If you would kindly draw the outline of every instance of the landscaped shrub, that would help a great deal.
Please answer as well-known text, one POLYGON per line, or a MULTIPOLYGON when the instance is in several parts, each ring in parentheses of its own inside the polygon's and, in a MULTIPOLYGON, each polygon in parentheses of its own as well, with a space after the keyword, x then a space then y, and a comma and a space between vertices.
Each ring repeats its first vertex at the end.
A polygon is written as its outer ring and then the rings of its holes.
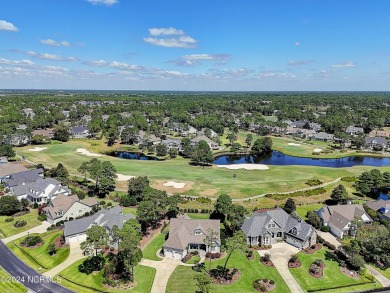
POLYGON ((33 205, 34 210, 35 209, 38 209, 39 206, 38 203, 35 202, 33 205))
POLYGON ((304 183, 310 186, 314 186, 321 185, 323 182, 316 178, 313 178, 308 180, 304 183))
POLYGON ((47 220, 47 216, 45 214, 42 214, 38 215, 38 220, 41 221, 46 221, 47 220))
POLYGON ((90 258, 83 261, 83 263, 78 266, 78 269, 79 271, 88 275, 92 273, 94 271, 99 271, 103 269, 105 262, 105 258, 101 256, 94 256, 90 258))
POLYGON ((61 226, 61 222, 58 222, 55 224, 56 226, 57 227, 61 226))
POLYGON ((317 243, 324 243, 325 241, 321 236, 317 235, 317 243))
POLYGON ((329 226, 322 226, 320 230, 323 232, 329 232, 330 228, 329 230, 329 226))
POLYGON ((211 254, 211 252, 207 252, 206 254, 206 258, 210 258, 211 254))
POLYGON ((216 254, 215 252, 215 258, 219 259, 221 257, 221 253, 217 252, 216 254))
POLYGON ((9 217, 5 219, 5 222, 10 222, 14 221, 14 218, 13 217, 9 217))
POLYGON ((103 205, 102 206, 106 205, 106 201, 103 200, 99 202, 99 205, 103 205))
POLYGON ((108 202, 107 205, 107 207, 111 207, 112 206, 112 202, 108 202))
POLYGON ((289 260, 289 262, 294 263, 298 260, 298 259, 297 255, 294 254, 293 256, 292 254, 289 260))
POLYGON ((48 248, 48 252, 50 256, 51 254, 51 256, 56 254, 57 251, 55 243, 51 243, 48 248))
POLYGON ((22 240, 21 245, 29 247, 34 246, 37 244, 42 242, 43 241, 41 237, 37 235, 35 236, 28 236, 24 239, 22 240))
POLYGON ((263 257, 262 256, 262 260, 265 262, 268 262, 270 259, 270 254, 269 253, 265 253, 263 257))
POLYGON ((17 220, 14 224, 13 226, 17 228, 22 227, 23 227, 28 223, 24 220, 17 220))
POLYGON ((325 241, 324 244, 325 246, 332 250, 336 250, 336 246, 335 246, 327 241, 325 241))
POLYGON ((110 249, 109 249, 111 252, 114 251, 114 247, 110 247, 110 249))

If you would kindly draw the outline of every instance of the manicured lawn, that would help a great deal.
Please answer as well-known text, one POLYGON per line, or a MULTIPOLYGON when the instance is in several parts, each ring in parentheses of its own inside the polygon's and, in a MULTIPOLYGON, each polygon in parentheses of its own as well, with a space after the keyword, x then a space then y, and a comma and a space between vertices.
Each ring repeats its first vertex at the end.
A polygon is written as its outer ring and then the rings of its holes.
POLYGON ((48 250, 49 245, 55 241, 58 236, 62 235, 62 231, 57 230, 53 230, 42 234, 30 234, 33 235, 40 235, 44 242, 41 246, 34 248, 21 247, 20 243, 25 237, 20 238, 7 244, 11 251, 28 265, 38 272, 44 272, 56 266, 66 260, 70 252, 70 248, 57 248, 56 254, 52 256, 49 255, 48 250), (40 266, 41 270, 39 271, 40 266))
POLYGON ((0 266, 0 292, 6 292, 19 293, 23 293, 27 291, 27 289, 25 286, 18 282, 12 280, 10 275, 3 269, 0 266))
POLYGON ((191 257, 192 258, 185 263, 189 264, 195 264, 199 262, 200 261, 200 257, 199 255, 195 255, 191 257))
POLYGON ((98 290, 106 292, 124 292, 143 293, 150 292, 153 283, 154 277, 156 272, 154 268, 138 265, 134 269, 134 274, 136 282, 136 287, 130 290, 126 290, 108 289, 104 287, 102 283, 103 275, 103 271, 101 271, 96 274, 93 273, 89 275, 87 275, 78 271, 78 266, 85 260, 83 259, 76 262, 69 267, 64 270, 57 275, 58 276, 62 277, 61 285, 66 287, 76 292, 97 292, 94 290, 98 290), (91 288, 89 289, 82 286, 84 286, 91 288))
POLYGON ((157 257, 156 254, 162 247, 165 241, 165 238, 166 234, 164 233, 160 233, 143 249, 143 258, 149 259, 152 260, 161 261, 161 258, 157 257))
MULTIPOLYGON (((191 184, 191 189, 184 192, 180 190, 172 190, 172 193, 211 197, 216 197, 220 194, 227 193, 234 198, 244 198, 260 194, 289 191, 307 187, 305 183, 309 178, 317 178, 324 182, 330 181, 339 177, 360 175, 363 171, 373 169, 368 166, 361 166, 350 168, 326 168, 307 166, 270 166, 270 170, 257 170, 253 171, 243 170, 231 170, 214 166, 203 168, 189 165, 189 160, 179 157, 175 159, 164 161, 153 161, 127 160, 103 155, 99 160, 109 160, 116 168, 118 173, 126 175, 148 176, 153 187, 164 189, 161 183, 170 180, 191 184), (237 177, 233 178, 234 173, 237 177)), ((83 161, 91 160, 90 158, 75 152, 77 148, 86 148, 91 151, 96 151, 95 141, 71 141, 67 143, 51 145, 45 145, 48 149, 41 152, 34 152, 28 151, 29 147, 17 148, 17 153, 36 163, 44 162, 49 167, 56 166, 60 161, 73 174, 78 173, 77 169, 83 161)), ((390 167, 381 167, 381 171, 390 170, 390 167)), ((278 144, 276 139, 274 145, 278 144)))
MULTIPOLYGON (((239 269, 241 273, 240 279, 231 285, 213 285, 213 292, 218 293, 257 292, 252 286, 252 282, 257 279, 262 278, 272 279, 276 282, 277 286, 273 292, 277 293, 278 292, 282 293, 289 292, 289 289, 276 269, 267 267, 260 263, 258 254, 256 252, 254 259, 249 261, 242 252, 235 252, 229 260, 228 267, 235 267, 239 269)), ((196 283, 193 277, 196 276, 197 272, 193 271, 191 267, 178 266, 169 279, 166 293, 192 293, 196 291, 196 283)), ((226 258, 212 262, 212 267, 216 267, 218 265, 223 265, 226 258)), ((206 267, 208 267, 208 262, 206 262, 206 267)))
POLYGON ((323 205, 324 204, 309 204, 305 205, 297 206, 296 212, 302 219, 306 219, 306 216, 307 212, 316 210, 320 209, 323 205))
POLYGON ((5 238, 19 233, 40 225, 41 223, 37 218, 38 214, 36 209, 30 209, 30 213, 23 215, 15 217, 14 216, 14 221, 10 222, 5 222, 5 219, 9 218, 7 217, 9 216, 0 216, 0 238, 5 238), (18 228, 13 227, 14 223, 18 220, 23 220, 27 222, 26 226, 18 228))
POLYGON ((188 216, 192 219, 208 219, 210 218, 210 214, 206 214, 194 213, 187 213, 187 217, 188 216))
POLYGON ((346 276, 340 272, 338 263, 328 257, 329 250, 323 248, 311 255, 300 252, 298 256, 302 264, 303 265, 299 268, 290 269, 290 271, 305 292, 312 290, 329 289, 328 292, 350 292, 358 290, 366 290, 376 288, 375 283, 363 284, 371 281, 362 276, 360 280, 355 280, 346 276), (317 259, 321 259, 325 262, 324 274, 322 278, 314 278, 309 273, 309 266, 317 259), (354 286, 336 289, 331 289, 348 285, 352 285, 354 286))

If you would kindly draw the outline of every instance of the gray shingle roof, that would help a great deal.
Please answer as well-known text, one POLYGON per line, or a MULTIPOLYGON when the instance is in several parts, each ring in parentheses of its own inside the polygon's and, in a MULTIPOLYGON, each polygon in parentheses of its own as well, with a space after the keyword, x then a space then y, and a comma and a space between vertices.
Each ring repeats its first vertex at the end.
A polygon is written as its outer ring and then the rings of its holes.
POLYGON ((44 169, 38 168, 40 169, 29 170, 21 172, 11 174, 9 178, 4 180, 5 185, 9 187, 11 187, 15 186, 29 183, 34 182, 39 178, 41 178, 40 175, 42 175, 44 171, 42 170, 44 169))
POLYGON ((204 239, 209 233, 210 229, 215 232, 219 232, 216 241, 220 246, 220 220, 204 220, 194 219, 176 218, 171 220, 170 225, 169 237, 164 244, 164 248, 171 248, 179 250, 184 250, 189 243, 198 244, 204 244, 204 239), (193 233, 195 229, 199 229, 206 234, 200 235, 194 235, 193 233))
POLYGON ((314 232, 314 228, 310 225, 301 220, 296 219, 290 215, 280 208, 275 208, 277 209, 265 210, 259 212, 255 212, 250 218, 245 220, 241 228, 245 235, 255 237, 262 235, 268 231, 266 224, 270 222, 271 220, 277 224, 284 232, 288 234, 298 238, 304 240, 314 232), (298 234, 292 234, 292 230, 295 226, 298 234))
POLYGON ((110 209, 103 209, 91 216, 75 220, 69 222, 65 222, 64 227, 64 233, 65 237, 77 234, 83 234, 90 227, 95 224, 110 229, 117 224, 118 228, 122 228, 124 223, 125 222, 131 219, 135 219, 134 215, 130 213, 125 215, 122 214, 123 208, 119 206, 116 206, 110 209))

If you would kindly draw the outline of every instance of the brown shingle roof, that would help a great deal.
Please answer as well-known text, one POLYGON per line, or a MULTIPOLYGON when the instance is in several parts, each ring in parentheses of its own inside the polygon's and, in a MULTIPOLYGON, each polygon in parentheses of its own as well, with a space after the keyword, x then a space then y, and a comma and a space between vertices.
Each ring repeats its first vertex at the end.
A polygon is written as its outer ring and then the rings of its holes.
POLYGON ((7 164, 0 165, 0 177, 5 177, 3 176, 9 175, 15 173, 23 172, 28 170, 26 167, 19 163, 5 163, 7 164))
POLYGON ((43 209, 44 211, 48 211, 51 217, 54 218, 60 217, 63 215, 57 215, 58 211, 62 210, 64 215, 67 212, 75 202, 79 201, 79 198, 75 195, 68 196, 61 194, 59 194, 52 200, 49 206, 43 209))
POLYGON ((98 202, 95 198, 91 197, 87 197, 82 200, 80 202, 90 207, 91 207, 98 204, 98 202))
POLYGON ((171 219, 170 226, 169 236, 168 240, 164 244, 164 248, 171 248, 179 250, 184 250, 189 243, 200 244, 204 244, 204 240, 207 234, 208 236, 210 230, 218 233, 217 242, 219 245, 220 241, 220 220, 208 220, 188 219, 180 218, 178 219, 171 219), (204 235, 194 235, 193 232, 197 229, 203 230, 204 235))

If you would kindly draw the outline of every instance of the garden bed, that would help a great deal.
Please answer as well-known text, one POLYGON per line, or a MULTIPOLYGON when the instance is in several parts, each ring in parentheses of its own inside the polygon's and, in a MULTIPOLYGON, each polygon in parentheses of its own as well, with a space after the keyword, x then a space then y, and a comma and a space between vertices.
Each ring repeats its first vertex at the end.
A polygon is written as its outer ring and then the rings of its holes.
POLYGON ((253 285, 254 289, 260 292, 267 292, 271 291, 276 288, 276 284, 273 280, 263 279, 258 279, 253 282, 253 285))
POLYGON ((272 261, 270 260, 266 261, 261 258, 260 261, 262 264, 268 267, 274 267, 274 265, 272 261))
POLYGON ((322 278, 323 276, 323 270, 325 266, 325 264, 323 262, 319 263, 314 262, 310 265, 309 272, 312 277, 318 278, 322 278))
POLYGON ((302 263, 298 260, 294 262, 288 262, 288 268, 297 268, 301 267, 302 263))
POLYGON ((322 245, 318 243, 315 244, 302 250, 304 254, 305 253, 308 254, 312 254, 321 249, 322 247, 322 245))
POLYGON ((358 273, 356 271, 350 270, 348 268, 340 266, 340 272, 341 272, 346 276, 353 279, 358 280, 360 279, 360 277, 358 273))
POLYGON ((225 279, 227 278, 218 278, 212 277, 212 281, 214 284, 223 285, 230 285, 236 282, 240 278, 241 274, 241 273, 238 269, 229 269, 227 274, 231 274, 231 278, 225 279), (233 271, 234 270, 236 271, 233 271))

